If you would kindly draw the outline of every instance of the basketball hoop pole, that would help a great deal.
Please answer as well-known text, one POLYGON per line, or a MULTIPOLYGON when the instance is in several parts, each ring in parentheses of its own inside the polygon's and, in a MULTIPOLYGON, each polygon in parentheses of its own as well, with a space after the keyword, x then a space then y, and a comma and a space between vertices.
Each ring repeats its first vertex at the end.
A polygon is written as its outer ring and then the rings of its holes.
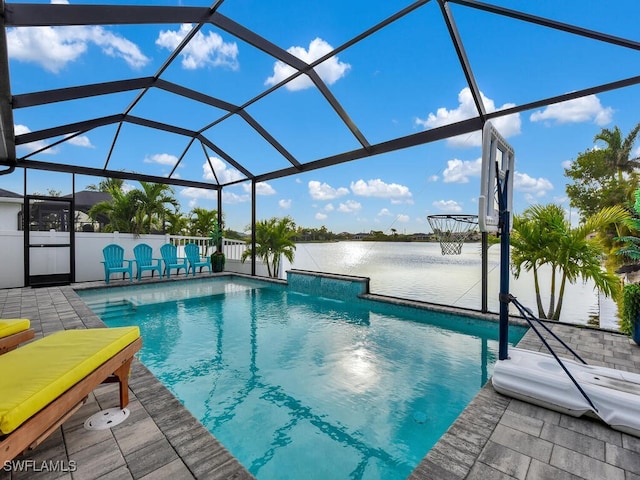
MULTIPOLYGON (((510 214, 507 201, 508 195, 508 178, 511 172, 507 168, 503 180, 497 174, 497 189, 500 214, 499 229, 501 237, 500 250, 500 272, 499 313, 499 360, 504 360, 508 359, 508 339, 509 315, 508 311, 510 302, 509 297, 509 284, 510 274, 509 270, 510 260, 510 214)), ((499 168, 496 164, 496 170, 499 168)))
POLYGON ((481 232, 496 232, 500 239, 500 281, 499 304, 499 360, 508 360, 508 339, 509 315, 508 310, 511 297, 509 293, 510 265, 510 228, 513 191, 513 178, 515 170, 514 153, 513 149, 492 125, 488 120, 483 127, 481 193, 478 198, 479 214, 478 218, 481 232))

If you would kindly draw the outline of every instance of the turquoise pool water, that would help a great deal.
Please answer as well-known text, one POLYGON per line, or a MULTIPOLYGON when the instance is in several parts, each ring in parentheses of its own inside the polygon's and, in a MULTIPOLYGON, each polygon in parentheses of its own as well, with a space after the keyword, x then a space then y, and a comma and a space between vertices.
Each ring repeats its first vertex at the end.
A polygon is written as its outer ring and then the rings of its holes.
MULTIPOLYGON (((344 302, 297 293, 279 285, 233 279, 209 279, 120 288, 79 291, 79 295, 110 326, 140 325, 144 343, 139 358, 177 397, 258 479, 405 479, 490 377, 497 355, 498 324, 416 309, 362 301, 344 302)), ((527 329, 511 328, 510 343, 516 343, 527 329)))

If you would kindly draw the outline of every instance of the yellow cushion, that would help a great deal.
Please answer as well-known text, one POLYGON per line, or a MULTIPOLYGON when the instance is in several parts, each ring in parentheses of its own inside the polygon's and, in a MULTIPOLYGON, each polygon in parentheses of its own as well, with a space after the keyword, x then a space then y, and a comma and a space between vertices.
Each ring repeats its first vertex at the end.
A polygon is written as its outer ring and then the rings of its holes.
POLYGON ((8 336, 29 329, 30 325, 30 319, 0 319, 0 338, 8 336))
POLYGON ((4 434, 10 433, 25 421, 124 348, 140 336, 139 327, 121 327, 60 331, 0 356, 0 432, 4 434))

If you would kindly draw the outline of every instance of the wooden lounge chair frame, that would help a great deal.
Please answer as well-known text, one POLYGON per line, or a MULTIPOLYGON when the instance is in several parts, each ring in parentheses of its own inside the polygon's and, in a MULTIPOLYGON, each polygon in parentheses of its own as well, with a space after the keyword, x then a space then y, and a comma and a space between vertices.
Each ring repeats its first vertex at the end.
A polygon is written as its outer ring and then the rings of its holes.
POLYGON ((18 345, 34 338, 36 332, 30 328, 29 329, 18 332, 17 333, 0 338, 0 355, 1 355, 16 348, 18 345))
POLYGON ((125 408, 128 403, 128 381, 131 365, 134 355, 142 347, 142 337, 138 338, 106 361, 85 377, 27 420, 15 430, 5 436, 0 436, 0 465, 4 465, 26 450, 35 448, 78 410, 86 401, 89 394, 102 383, 119 382, 119 394, 120 408, 125 408))

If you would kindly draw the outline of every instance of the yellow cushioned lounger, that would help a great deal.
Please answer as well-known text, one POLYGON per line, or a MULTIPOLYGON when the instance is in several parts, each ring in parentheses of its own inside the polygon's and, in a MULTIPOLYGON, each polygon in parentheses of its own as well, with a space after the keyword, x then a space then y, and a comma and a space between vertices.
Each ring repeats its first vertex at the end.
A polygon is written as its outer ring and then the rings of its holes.
POLYGON ((0 447, 0 464, 10 460, 28 448, 34 448, 85 403, 88 394, 101 383, 111 380, 112 374, 120 384, 120 409, 128 405, 128 379, 132 358, 142 345, 138 327, 122 327, 61 331, 30 343, 0 356, 0 447))
POLYGON ((34 330, 30 328, 30 320, 26 319, 0 319, 0 355, 9 351, 17 347, 19 344, 31 339, 35 336, 34 330))

